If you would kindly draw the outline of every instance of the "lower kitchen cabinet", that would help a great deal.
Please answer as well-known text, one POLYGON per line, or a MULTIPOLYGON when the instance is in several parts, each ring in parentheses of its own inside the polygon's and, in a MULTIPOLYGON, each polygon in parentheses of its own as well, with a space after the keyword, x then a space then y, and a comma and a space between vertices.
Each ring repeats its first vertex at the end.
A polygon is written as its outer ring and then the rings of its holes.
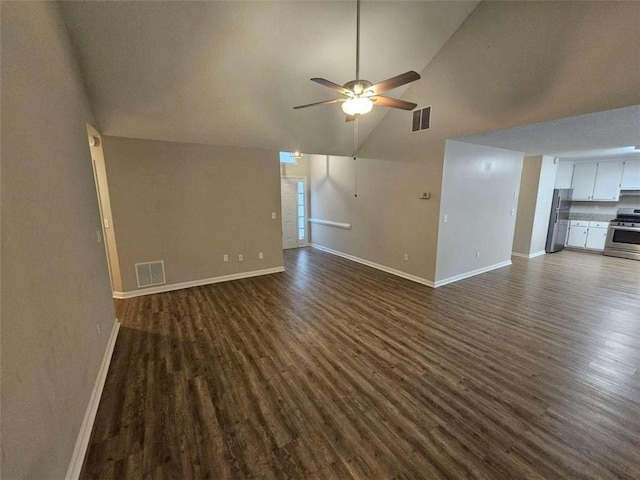
POLYGON ((604 250, 605 246, 606 238, 608 229, 606 228, 589 227, 587 234, 586 243, 585 247, 589 249, 600 250, 604 250))
POLYGON ((569 231, 567 242, 567 246, 579 248, 585 248, 587 236, 588 228, 587 226, 571 225, 569 231))
POLYGON ((569 247, 603 251, 605 246, 608 227, 608 222, 598 222, 580 221, 572 220, 570 225, 568 237, 566 245, 569 247))

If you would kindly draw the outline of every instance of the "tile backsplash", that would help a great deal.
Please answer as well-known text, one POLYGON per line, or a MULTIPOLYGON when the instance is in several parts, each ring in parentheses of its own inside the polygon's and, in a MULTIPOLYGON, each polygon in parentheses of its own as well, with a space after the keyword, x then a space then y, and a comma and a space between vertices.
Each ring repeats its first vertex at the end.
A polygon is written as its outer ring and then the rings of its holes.
POLYGON ((640 208, 640 195, 621 195, 619 202, 572 202, 570 209, 570 219, 577 220, 606 221, 612 220, 616 215, 618 208, 624 207, 633 208, 640 208))

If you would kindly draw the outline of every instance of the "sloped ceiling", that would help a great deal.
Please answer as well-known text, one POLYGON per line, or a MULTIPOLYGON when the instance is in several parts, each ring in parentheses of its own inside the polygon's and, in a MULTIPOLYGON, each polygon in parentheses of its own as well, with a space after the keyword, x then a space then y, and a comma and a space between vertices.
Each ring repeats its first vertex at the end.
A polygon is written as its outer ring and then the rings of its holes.
MULTIPOLYGON (((276 150, 298 150, 308 153, 351 155, 354 143, 354 125, 345 123, 339 104, 293 111, 292 106, 335 98, 333 91, 309 81, 313 77, 323 77, 340 84, 355 78, 355 1, 181 2, 88 2, 61 2, 64 19, 80 59, 101 133, 114 136, 209 144, 246 146, 276 150)), ((475 7, 477 1, 363 1, 361 9, 361 77, 374 83, 409 70, 421 72, 475 7)), ((363 141, 388 111, 384 108, 374 108, 373 112, 359 121, 359 144, 363 141)), ((389 96, 401 98, 406 86, 389 92, 389 96)))

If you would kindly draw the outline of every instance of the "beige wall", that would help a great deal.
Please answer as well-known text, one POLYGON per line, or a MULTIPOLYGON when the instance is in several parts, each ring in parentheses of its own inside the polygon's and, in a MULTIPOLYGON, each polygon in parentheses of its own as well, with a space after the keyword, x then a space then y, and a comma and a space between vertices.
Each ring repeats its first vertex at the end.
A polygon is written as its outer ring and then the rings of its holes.
POLYGON ((534 254, 545 251, 547 234, 549 226, 550 216, 553 199, 553 195, 555 180, 557 172, 557 164, 553 156, 542 156, 539 179, 535 211, 532 228, 530 249, 529 253, 534 254))
POLYGON ((123 288, 126 293, 137 290, 135 263, 164 260, 167 283, 174 284, 208 279, 226 275, 278 267, 283 266, 280 212, 280 177, 278 152, 246 148, 214 146, 143 140, 103 136, 103 144, 123 288), (223 262, 223 254, 229 254, 229 262, 223 262), (264 259, 258 260, 259 251, 264 252, 264 259), (244 255, 244 261, 238 261, 238 254, 244 255), (272 219, 272 211, 277 213, 276 219, 272 219))
POLYGON ((528 255, 531 251, 531 245, 533 226, 537 200, 541 166, 542 162, 542 156, 532 156, 524 158, 520 186, 520 191, 517 209, 517 214, 513 246, 513 252, 528 255))
MULTIPOLYGON (((391 110, 359 149, 363 159, 359 164, 359 185, 367 200, 359 202, 354 199, 343 202, 341 216, 358 219, 362 233, 327 230, 322 238, 315 236, 319 229, 314 229, 314 243, 325 243, 374 262, 396 267, 427 279, 435 279, 436 259, 445 140, 463 135, 639 104, 640 100, 640 73, 637 60, 640 56, 640 30, 637 25, 640 9, 639 2, 481 2, 422 73, 422 79, 411 86, 403 98, 433 107, 431 130, 410 134, 411 116, 408 112, 391 110), (391 263, 404 251, 415 252, 405 264, 391 263), (421 192, 433 192, 431 201, 418 201, 421 192), (368 244, 367 233, 372 233, 374 242, 385 240, 374 248, 368 244)), ((338 180, 338 166, 333 171, 333 187, 340 198, 349 198, 351 180, 338 180)), ((345 174, 351 175, 351 169, 344 168, 345 174)))
POLYGON ((405 174, 410 165, 403 163, 395 164, 376 159, 344 157, 319 155, 311 155, 311 218, 351 224, 350 230, 323 225, 312 224, 313 243, 368 260, 417 276, 421 276, 424 256, 419 237, 424 228, 416 217, 407 217, 406 211, 423 212, 427 207, 429 201, 419 200, 418 185, 411 186, 405 174), (356 166, 357 170, 357 198, 356 194, 356 166), (408 262, 404 260, 405 252, 409 258, 408 262))
POLYGON ((513 252, 526 255, 537 254, 545 251, 547 233, 551 210, 554 186, 557 170, 557 164, 554 158, 549 156, 532 156, 525 158, 522 173, 516 225, 513 246, 513 252))
POLYGON ((85 125, 93 120, 78 67, 56 3, 2 2, 1 37, 2 206, 1 327, 2 479, 63 479, 67 470, 115 317, 103 245, 97 242, 100 221, 85 125))

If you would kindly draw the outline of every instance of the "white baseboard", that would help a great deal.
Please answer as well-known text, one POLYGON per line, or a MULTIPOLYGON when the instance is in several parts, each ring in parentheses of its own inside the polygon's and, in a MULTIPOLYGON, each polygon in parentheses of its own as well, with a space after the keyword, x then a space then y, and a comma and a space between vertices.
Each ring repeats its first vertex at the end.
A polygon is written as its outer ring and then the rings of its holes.
POLYGON ((273 268, 264 269, 253 271, 244 272, 192 281, 165 285, 161 285, 132 291, 122 292, 113 292, 113 298, 120 299, 124 299, 153 294, 166 292, 188 288, 223 282, 264 275, 282 272, 285 271, 284 267, 275 267, 273 268))
POLYGON ((537 257, 546 254, 546 251, 542 250, 542 251, 535 252, 533 253, 527 254, 516 252, 512 252, 512 256, 529 259, 537 257))
POLYGON ((66 480, 74 480, 78 479, 81 471, 84 459, 88 446, 95 418, 104 386, 120 326, 120 323, 115 319, 98 374, 96 379, 76 442, 66 476, 66 480))
POLYGON ((339 256, 358 263, 389 273, 396 276, 404 278, 417 283, 434 288, 434 283, 429 280, 398 270, 358 257, 322 246, 317 244, 311 243, 310 245, 314 248, 334 255, 339 256))
POLYGON ((443 286, 451 283, 494 270, 500 268, 511 265, 512 264, 511 260, 507 260, 509 261, 502 262, 478 269, 467 272, 457 275, 446 278, 442 280, 437 280, 435 283, 435 287, 443 286))

